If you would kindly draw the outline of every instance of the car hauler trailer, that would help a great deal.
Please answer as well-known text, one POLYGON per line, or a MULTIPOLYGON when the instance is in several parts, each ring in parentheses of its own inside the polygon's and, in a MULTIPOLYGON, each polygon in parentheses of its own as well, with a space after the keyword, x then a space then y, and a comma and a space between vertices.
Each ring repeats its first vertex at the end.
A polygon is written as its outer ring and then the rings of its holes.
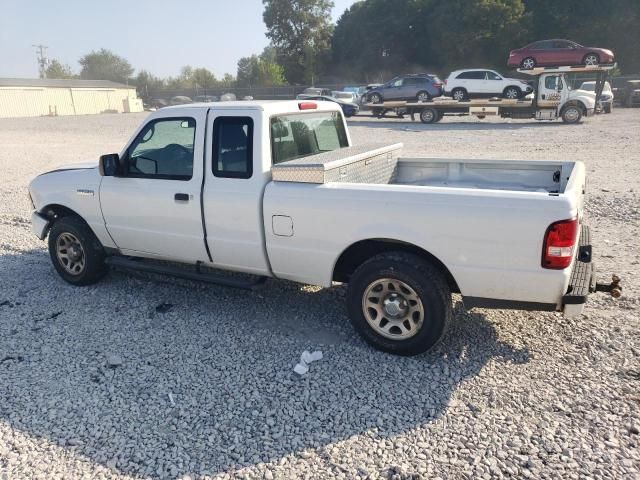
POLYGON ((531 99, 485 99, 457 100, 446 98, 438 98, 425 102, 386 102, 382 104, 369 104, 375 117, 382 118, 389 110, 409 114, 414 121, 416 113, 422 123, 433 123, 442 119, 444 115, 455 116, 475 115, 479 118, 490 116, 498 116, 505 118, 551 120, 562 118, 563 122, 571 124, 577 123, 584 117, 594 114, 606 79, 610 71, 615 68, 615 64, 605 65, 553 67, 541 67, 527 70, 519 68, 518 72, 536 77, 531 99), (579 90, 572 90, 569 86, 565 75, 573 73, 595 73, 596 85, 595 93, 579 90))

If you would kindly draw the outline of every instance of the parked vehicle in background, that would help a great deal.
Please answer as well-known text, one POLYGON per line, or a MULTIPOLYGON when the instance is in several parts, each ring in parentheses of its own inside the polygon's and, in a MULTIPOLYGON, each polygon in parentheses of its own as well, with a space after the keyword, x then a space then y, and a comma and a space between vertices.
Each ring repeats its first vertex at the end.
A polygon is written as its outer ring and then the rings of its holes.
POLYGON ((622 87, 618 89, 619 94, 616 94, 619 98, 621 106, 626 107, 635 107, 640 106, 640 80, 627 80, 622 87))
MULTIPOLYGON (((600 98, 599 103, 601 108, 604 113, 612 113, 614 96, 610 83, 607 80, 604 84, 602 92, 600 98)), ((596 85, 596 81, 586 81, 580 85, 579 89, 592 92, 595 92, 596 85)))
POLYGON ((343 88, 343 92, 347 92, 354 93, 356 96, 359 101, 363 94, 367 91, 367 87, 365 86, 348 86, 343 88))
POLYGON ((410 74, 397 77, 382 85, 371 89, 366 93, 367 101, 374 104, 386 101, 401 100, 424 102, 443 94, 443 82, 436 75, 430 74, 410 74))
POLYGON ((175 96, 170 99, 170 105, 180 105, 193 103, 193 101, 190 97, 184 96, 175 96))
POLYGON ((236 95, 233 93, 226 93, 222 95, 221 94, 220 101, 223 102, 236 101, 237 99, 236 95))
POLYGON ((527 69, 531 69, 537 66, 550 66, 593 65, 614 63, 614 55, 611 50, 595 47, 586 47, 569 40, 557 39, 551 39, 534 42, 524 47, 510 51, 509 58, 507 64, 510 67, 527 69))
POLYGON ((505 77, 494 70, 480 69, 466 69, 452 72, 444 82, 444 95, 452 97, 457 100, 463 100, 476 97, 488 97, 499 96, 509 99, 517 99, 525 96, 533 91, 533 89, 527 80, 517 79, 505 77))
POLYGON ((199 95, 194 98, 194 102, 206 103, 219 101, 219 97, 212 95, 199 95))
POLYGON ((353 92, 337 91, 332 91, 331 96, 334 98, 358 105, 358 100, 359 98, 357 94, 353 92))
POLYGON ((330 96, 331 94, 331 90, 326 88, 314 87, 308 87, 301 93, 307 95, 326 96, 330 96))
POLYGON ((169 102, 165 99, 160 98, 156 98, 151 100, 150 105, 153 108, 159 109, 165 107, 169 105, 169 102))
POLYGON ((356 115, 359 111, 359 106, 356 104, 329 96, 316 96, 312 95, 300 94, 296 98, 300 100, 310 100, 324 102, 332 102, 337 104, 340 106, 345 117, 350 117, 356 115))

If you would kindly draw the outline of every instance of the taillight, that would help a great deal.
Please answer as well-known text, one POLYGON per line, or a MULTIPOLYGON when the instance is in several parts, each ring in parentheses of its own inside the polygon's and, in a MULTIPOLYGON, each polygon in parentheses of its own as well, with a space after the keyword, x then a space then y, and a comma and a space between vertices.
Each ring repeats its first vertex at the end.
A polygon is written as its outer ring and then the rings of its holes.
POLYGON ((299 106, 299 110, 312 110, 317 109, 317 104, 313 102, 301 102, 297 105, 299 106))
POLYGON ((565 269, 570 265, 574 255, 577 240, 578 226, 578 218, 568 220, 564 220, 552 223, 547 229, 544 240, 542 256, 542 267, 549 269, 565 269))
POLYGON ((443 84, 441 83, 434 83, 433 86, 437 88, 441 88, 443 84))

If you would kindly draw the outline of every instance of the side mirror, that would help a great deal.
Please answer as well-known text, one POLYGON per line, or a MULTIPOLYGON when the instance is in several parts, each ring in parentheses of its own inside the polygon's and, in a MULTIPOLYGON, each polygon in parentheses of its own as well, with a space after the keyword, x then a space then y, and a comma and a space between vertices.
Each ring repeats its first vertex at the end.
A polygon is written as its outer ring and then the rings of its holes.
POLYGON ((120 165, 120 159, 117 153, 107 154, 101 156, 99 160, 99 172, 101 176, 118 176, 121 170, 120 165))

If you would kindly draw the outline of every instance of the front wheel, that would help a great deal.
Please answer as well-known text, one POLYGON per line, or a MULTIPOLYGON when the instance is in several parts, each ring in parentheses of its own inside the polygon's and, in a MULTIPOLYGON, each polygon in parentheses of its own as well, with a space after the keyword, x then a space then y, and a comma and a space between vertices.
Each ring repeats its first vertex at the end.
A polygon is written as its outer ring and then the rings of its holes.
POLYGON ((583 60, 583 64, 586 66, 594 66, 599 64, 600 63, 599 56, 596 54, 592 53, 586 55, 583 60))
POLYGON ((517 99, 520 97, 521 93, 520 89, 517 88, 512 86, 505 89, 503 95, 505 99, 517 99))
POLYGON ((418 256, 401 252, 390 252, 375 256, 361 265, 351 277, 348 288, 347 300, 350 319, 354 327, 369 344, 382 351, 405 356, 421 354, 433 347, 442 337, 452 317, 451 293, 444 275, 435 267, 418 256))
POLYGON ((562 112, 561 116, 564 123, 570 124, 574 124, 578 123, 581 119, 583 114, 582 110, 579 106, 571 105, 566 107, 562 112))
POLYGON ((536 63, 535 59, 531 57, 526 57, 528 58, 523 59, 521 63, 521 68, 528 70, 535 68, 536 64, 536 63))
POLYGON ((607 104, 603 107, 604 113, 608 114, 612 113, 613 107, 613 105, 611 104, 607 104))
POLYGON ((60 276, 69 283, 80 286, 96 283, 107 273, 104 248, 87 224, 77 217, 63 217, 54 223, 49 233, 48 246, 50 257, 54 267, 60 276))

